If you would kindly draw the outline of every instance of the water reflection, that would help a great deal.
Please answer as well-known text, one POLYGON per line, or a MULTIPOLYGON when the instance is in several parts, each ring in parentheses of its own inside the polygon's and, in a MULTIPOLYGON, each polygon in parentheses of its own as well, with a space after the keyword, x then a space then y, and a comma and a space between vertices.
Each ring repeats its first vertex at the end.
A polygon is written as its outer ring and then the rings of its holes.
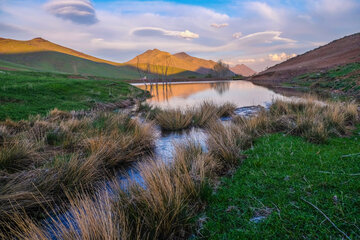
POLYGON ((224 82, 214 82, 210 83, 210 87, 215 90, 221 95, 226 92, 230 89, 230 82, 226 81, 224 82))
POLYGON ((245 81, 219 81, 217 82, 195 82, 183 83, 163 84, 159 84, 158 87, 154 86, 151 89, 149 86, 141 85, 136 85, 142 89, 146 89, 151 92, 153 97, 147 100, 148 103, 162 108, 187 107, 192 107, 205 100, 209 100, 219 104, 227 102, 231 102, 235 104, 239 107, 255 105, 264 105, 275 98, 280 98, 283 96, 273 91, 261 86, 254 85, 253 83, 245 81))

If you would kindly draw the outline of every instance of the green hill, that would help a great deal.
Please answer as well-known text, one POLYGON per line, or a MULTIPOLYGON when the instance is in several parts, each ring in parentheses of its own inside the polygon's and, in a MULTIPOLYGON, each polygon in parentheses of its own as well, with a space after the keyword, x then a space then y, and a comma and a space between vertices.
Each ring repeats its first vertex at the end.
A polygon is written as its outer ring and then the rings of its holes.
MULTIPOLYGON (((114 78, 121 79, 133 79, 139 76, 137 72, 134 68, 127 66, 116 66, 105 63, 96 62, 62 53, 58 52, 52 52, 38 52, 18 54, 0 54, 0 60, 4 60, 8 62, 19 64, 29 68, 47 72, 67 73, 84 75, 91 76, 97 76, 114 78)), ((17 69, 19 67, 14 67, 17 69)))
MULTIPOLYGON (((117 63, 94 57, 50 42, 41 38, 37 38, 27 41, 21 41, 17 40, 0 38, 0 69, 7 70, 24 70, 48 72, 72 74, 77 74, 87 76, 95 76, 130 80, 140 78, 136 65, 117 63)), ((174 66, 168 67, 168 74, 175 78, 201 77, 201 74, 174 66)), ((157 78, 156 74, 163 68, 156 63, 158 65, 150 64, 151 73, 156 73, 152 76, 146 76, 149 78, 157 78)))

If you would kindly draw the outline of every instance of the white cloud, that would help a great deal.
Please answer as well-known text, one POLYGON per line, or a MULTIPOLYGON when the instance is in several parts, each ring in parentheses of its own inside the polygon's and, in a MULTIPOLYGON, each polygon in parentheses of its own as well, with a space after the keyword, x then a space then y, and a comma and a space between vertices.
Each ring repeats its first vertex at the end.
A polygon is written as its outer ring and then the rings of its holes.
POLYGON ((218 28, 223 28, 229 26, 229 25, 230 24, 226 23, 219 24, 214 23, 210 25, 211 27, 218 28))
POLYGON ((44 5, 45 9, 50 13, 56 16, 76 23, 85 24, 95 24, 98 20, 96 16, 95 10, 92 4, 89 0, 52 0, 44 5))
POLYGON ((233 37, 233 38, 237 39, 241 38, 243 34, 241 32, 237 32, 232 35, 233 37))
POLYGON ((262 42, 266 43, 279 42, 294 43, 297 41, 292 39, 280 37, 280 36, 282 33, 283 32, 275 31, 267 31, 263 32, 258 32, 250 34, 240 38, 237 39, 241 41, 248 40, 255 42, 262 42))
POLYGON ((190 30, 180 31, 176 31, 166 30, 161 28, 149 27, 141 27, 139 28, 133 29, 131 32, 132 35, 148 37, 159 36, 167 36, 178 37, 183 38, 188 40, 193 39, 199 38, 199 34, 194 33, 189 31, 190 30))
POLYGON ((276 54, 269 54, 268 56, 271 61, 278 62, 287 60, 296 56, 298 55, 294 54, 287 54, 284 52, 278 54, 274 53, 276 54))

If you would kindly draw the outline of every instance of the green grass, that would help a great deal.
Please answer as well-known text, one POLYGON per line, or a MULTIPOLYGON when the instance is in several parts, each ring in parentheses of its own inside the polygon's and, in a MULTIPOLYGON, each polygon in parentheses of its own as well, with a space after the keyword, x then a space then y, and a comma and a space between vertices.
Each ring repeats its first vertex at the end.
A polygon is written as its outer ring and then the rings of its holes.
POLYGON ((360 100, 360 62, 356 63, 353 63, 342 66, 336 67, 324 72, 304 74, 295 78, 291 81, 283 84, 285 86, 298 86, 325 95, 330 95, 331 97, 350 98, 360 100))
POLYGON ((336 225, 340 229, 353 239, 360 239, 360 155, 346 156, 360 153, 360 129, 359 127, 351 138, 333 138, 325 145, 318 145, 310 143, 298 137, 275 134, 262 137, 256 141, 254 147, 246 152, 248 157, 237 170, 232 177, 223 178, 221 186, 216 193, 208 197, 209 204, 205 213, 207 221, 201 231, 202 237, 197 238, 202 239, 345 239, 343 235, 332 226, 319 211, 304 200, 312 203, 325 213, 336 225), (261 222, 255 223, 250 220, 256 216, 267 216, 261 222))
POLYGON ((114 102, 143 93, 143 91, 124 82, 117 80, 106 79, 104 80, 97 80, 93 78, 83 79, 78 79, 68 78, 68 75, 61 74, 34 72, 19 72, 3 71, 0 75, 0 121, 9 118, 14 120, 27 119, 29 115, 46 114, 50 110, 57 108, 61 110, 74 110, 89 109, 95 102, 114 102))
MULTIPOLYGON (((18 54, 0 55, 0 59, 4 61, 19 64, 39 71, 60 73, 79 74, 91 76, 96 76, 114 78, 123 80, 134 79, 139 78, 138 72, 135 68, 127 66, 114 66, 109 64, 96 62, 62 53, 48 51, 50 52, 41 52, 18 54)), ((1 67, 1 61, 0 64, 1 67)))

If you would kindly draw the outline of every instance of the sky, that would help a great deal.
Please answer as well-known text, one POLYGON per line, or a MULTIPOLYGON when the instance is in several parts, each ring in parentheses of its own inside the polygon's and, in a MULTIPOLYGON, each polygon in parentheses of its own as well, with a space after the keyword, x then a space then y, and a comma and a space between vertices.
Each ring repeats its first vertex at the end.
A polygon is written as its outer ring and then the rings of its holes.
POLYGON ((184 52, 197 57, 215 60, 222 60, 230 65, 245 64, 257 71, 263 70, 284 60, 325 44, 331 41, 360 31, 360 0, 233 0, 227 1, 185 0, 152 1, 94 0, 0 0, 0 37, 24 40, 40 37, 67 47, 98 57, 119 62, 124 62, 149 49, 155 48, 172 53, 184 52))

